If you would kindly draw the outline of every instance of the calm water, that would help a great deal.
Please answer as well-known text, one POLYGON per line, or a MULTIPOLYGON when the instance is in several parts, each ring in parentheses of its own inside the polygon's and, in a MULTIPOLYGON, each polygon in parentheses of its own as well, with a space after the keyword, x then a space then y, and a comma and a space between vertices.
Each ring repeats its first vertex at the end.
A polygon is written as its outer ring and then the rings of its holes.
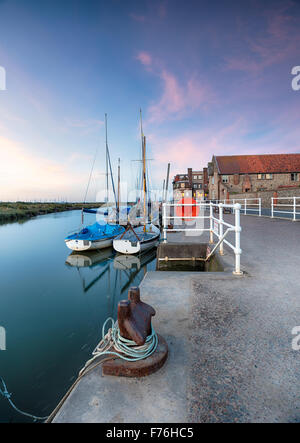
MULTIPOLYGON (((21 409, 34 414, 44 416, 49 414, 76 378, 79 371, 91 354, 101 337, 102 324, 108 316, 116 317, 118 301, 127 297, 128 287, 140 284, 146 270, 155 270, 155 251, 149 252, 140 259, 133 257, 127 263, 124 257, 115 256, 112 250, 105 250, 101 253, 70 256, 63 240, 68 232, 77 228, 80 222, 80 211, 73 211, 64 213, 41 216, 21 224, 16 223, 0 226, 0 272, 1 278, 0 301, 0 325, 6 329, 6 351, 0 351, 0 375, 5 379, 14 402, 21 409)), ((13 411, 6 400, 0 396, 0 422, 24 422, 31 421, 13 411)), ((88 214, 85 219, 86 224, 95 222, 95 216, 88 214)))

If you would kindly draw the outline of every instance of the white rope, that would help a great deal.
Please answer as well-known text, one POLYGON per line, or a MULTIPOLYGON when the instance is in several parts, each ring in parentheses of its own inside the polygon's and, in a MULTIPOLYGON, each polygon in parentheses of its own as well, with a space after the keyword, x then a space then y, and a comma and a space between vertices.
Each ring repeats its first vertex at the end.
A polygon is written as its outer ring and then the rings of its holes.
POLYGON ((93 357, 89 360, 86 363, 79 373, 80 377, 89 365, 95 360, 104 355, 114 355, 122 359, 129 361, 138 361, 147 358, 155 352, 158 344, 158 338, 152 326, 151 334, 148 336, 144 345, 139 346, 133 341, 125 338, 121 336, 117 321, 115 322, 110 316, 103 325, 102 330, 102 339, 92 353, 93 357), (111 327, 105 335, 106 324, 111 320, 111 327), (114 347, 114 351, 109 350, 114 347))

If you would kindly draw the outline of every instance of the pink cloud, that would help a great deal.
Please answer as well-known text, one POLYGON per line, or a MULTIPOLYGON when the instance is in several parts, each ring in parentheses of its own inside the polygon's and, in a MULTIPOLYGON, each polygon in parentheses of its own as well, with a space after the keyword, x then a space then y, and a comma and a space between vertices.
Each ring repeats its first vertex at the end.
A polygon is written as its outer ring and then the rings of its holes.
POLYGON ((207 83, 201 83, 196 77, 192 75, 187 79, 179 81, 175 75, 163 67, 161 61, 154 58, 147 52, 141 50, 135 58, 140 62, 147 71, 160 78, 162 85, 162 92, 161 96, 157 101, 153 101, 148 110, 149 117, 148 122, 153 122, 160 123, 168 119, 178 119, 192 111, 199 108, 206 109, 208 105, 215 101, 213 93, 207 83))
POLYGON ((240 117, 233 119, 230 123, 222 124, 215 122, 204 130, 191 132, 185 132, 176 136, 167 138, 157 134, 153 134, 148 138, 151 149, 151 155, 154 159, 153 168, 153 177, 156 183, 161 183, 165 176, 166 166, 169 161, 171 164, 171 173, 174 177, 175 174, 185 172, 188 167, 192 167, 195 171, 207 166, 213 155, 233 155, 252 154, 275 153, 289 153, 300 152, 300 128, 295 121, 290 121, 290 115, 284 112, 272 122, 272 129, 256 137, 251 136, 255 134, 255 128, 249 120, 245 117, 240 117))
POLYGON ((272 11, 263 11, 261 15, 265 18, 265 28, 260 32, 255 32, 255 38, 246 23, 243 27, 239 22, 239 31, 241 35, 241 41, 247 45, 250 51, 249 56, 244 56, 245 51, 243 48, 243 54, 231 56, 225 58, 225 69, 245 71, 245 72, 258 73, 262 71, 266 68, 279 63, 287 59, 291 56, 297 54, 300 43, 300 36, 297 23, 295 18, 287 12, 294 3, 289 2, 272 11))
POLYGON ((149 107, 149 122, 155 122, 160 123, 168 119, 176 119, 181 117, 196 109, 202 108, 206 108, 208 104, 214 101, 213 95, 209 87, 199 83, 199 81, 193 77, 189 78, 186 82, 179 83, 178 79, 171 73, 164 69, 159 73, 159 75, 163 83, 163 91, 160 99, 149 107))
POLYGON ((140 61, 141 64, 147 67, 149 67, 152 63, 152 58, 150 54, 144 51, 140 51, 136 57, 136 59, 140 61))

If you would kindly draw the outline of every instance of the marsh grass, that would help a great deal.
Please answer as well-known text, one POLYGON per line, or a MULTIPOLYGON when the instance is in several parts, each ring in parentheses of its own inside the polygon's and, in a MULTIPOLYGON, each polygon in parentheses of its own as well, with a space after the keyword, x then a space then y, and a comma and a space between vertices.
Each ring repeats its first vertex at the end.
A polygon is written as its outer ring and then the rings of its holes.
MULTIPOLYGON (((16 202, 0 202, 0 223, 12 222, 26 219, 40 215, 56 212, 60 212, 78 209, 81 209, 83 205, 82 203, 45 203, 23 202, 20 201, 16 202)), ((104 204, 102 203, 85 203, 84 206, 86 208, 96 208, 104 204)))

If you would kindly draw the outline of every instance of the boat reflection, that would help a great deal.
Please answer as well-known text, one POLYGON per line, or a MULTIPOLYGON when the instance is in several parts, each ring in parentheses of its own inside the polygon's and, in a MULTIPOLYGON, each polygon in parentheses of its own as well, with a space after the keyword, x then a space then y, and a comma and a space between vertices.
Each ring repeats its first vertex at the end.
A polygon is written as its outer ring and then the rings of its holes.
POLYGON ((77 267, 91 267, 114 256, 113 248, 107 248, 102 250, 93 250, 80 253, 74 251, 68 256, 65 263, 70 266, 77 267))
POLYGON ((133 255, 119 254, 115 256, 114 261, 114 268, 120 270, 124 270, 133 269, 140 270, 141 268, 142 267, 146 265, 154 259, 156 255, 156 249, 151 250, 137 256, 133 255))
POLYGON ((147 271, 147 265, 155 260, 156 254, 156 249, 151 250, 137 256, 120 254, 116 255, 112 248, 106 250, 92 251, 87 251, 83 253, 73 252, 67 257, 65 263, 68 267, 77 269, 82 285, 83 292, 86 293, 94 288, 98 291, 105 292, 107 297, 113 300, 113 304, 115 298, 121 299, 124 293, 126 299, 128 297, 126 293, 130 286, 139 284, 144 275, 147 271))

